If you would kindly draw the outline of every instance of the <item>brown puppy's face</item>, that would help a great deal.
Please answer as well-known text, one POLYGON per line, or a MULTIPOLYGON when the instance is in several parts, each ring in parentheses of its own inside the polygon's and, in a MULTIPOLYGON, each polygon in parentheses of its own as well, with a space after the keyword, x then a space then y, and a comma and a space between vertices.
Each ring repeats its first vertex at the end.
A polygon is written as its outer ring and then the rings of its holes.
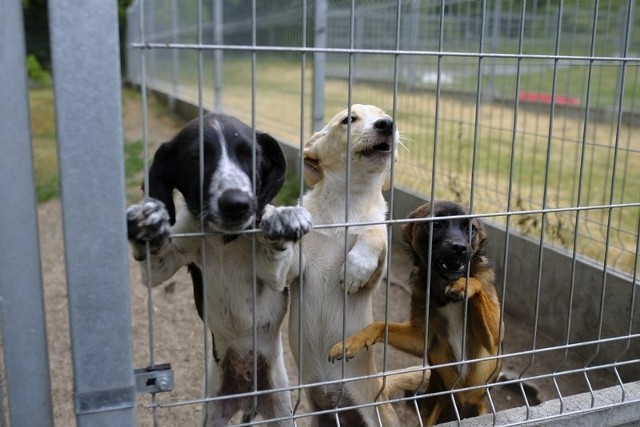
MULTIPOLYGON (((429 260, 431 260, 431 274, 433 278, 441 279, 436 282, 445 284, 456 280, 466 275, 468 263, 478 252, 486 237, 483 225, 478 219, 458 218, 438 220, 437 218, 464 215, 468 215, 468 210, 458 203, 446 201, 435 201, 433 207, 433 232, 430 240, 430 222, 407 223, 402 226, 403 239, 409 244, 414 258, 414 265, 427 269, 429 260)), ((431 209, 428 202, 418 208, 410 214, 408 218, 431 218, 431 209)))
POLYGON ((351 111, 345 110, 334 116, 324 128, 312 136, 305 144, 304 152, 305 172, 305 179, 308 185, 313 186, 329 172, 342 172, 346 169, 348 140, 347 132, 350 124, 351 138, 351 154, 353 167, 352 173, 364 172, 375 173, 385 172, 389 169, 393 152, 397 154, 394 148, 399 139, 399 132, 394 128, 392 118, 376 106, 355 104, 351 106, 351 111))

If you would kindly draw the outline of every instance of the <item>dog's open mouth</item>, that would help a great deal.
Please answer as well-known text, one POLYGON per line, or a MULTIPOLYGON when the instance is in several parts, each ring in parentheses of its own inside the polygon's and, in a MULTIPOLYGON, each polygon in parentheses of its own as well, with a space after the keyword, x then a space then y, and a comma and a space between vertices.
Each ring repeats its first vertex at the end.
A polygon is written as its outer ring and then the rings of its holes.
POLYGON ((377 144, 372 147, 371 148, 372 151, 386 152, 390 152, 392 148, 391 144, 388 142, 382 142, 377 144))
POLYGON ((463 272, 465 268, 465 264, 458 263, 458 262, 454 263, 450 263, 442 262, 439 266, 445 271, 446 271, 454 273, 459 272, 463 272))
POLYGON ((383 141, 377 143, 373 145, 368 146, 360 151, 359 154, 365 157, 375 157, 373 158, 382 157, 387 157, 392 151, 392 145, 390 141, 383 141))
POLYGON ((466 272, 468 260, 463 259, 456 257, 439 257, 434 260, 434 267, 438 269, 442 275, 446 277, 451 280, 453 280, 463 276, 466 272))

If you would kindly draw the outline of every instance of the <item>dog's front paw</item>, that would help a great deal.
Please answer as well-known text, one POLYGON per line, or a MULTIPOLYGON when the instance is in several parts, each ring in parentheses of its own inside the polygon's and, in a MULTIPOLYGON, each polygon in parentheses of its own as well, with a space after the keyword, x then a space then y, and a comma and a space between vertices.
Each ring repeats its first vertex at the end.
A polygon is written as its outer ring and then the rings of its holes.
POLYGON ((277 207, 266 205, 261 221, 261 227, 267 238, 272 241, 291 241, 295 242, 310 231, 312 227, 311 217, 309 213, 305 208, 297 206, 291 207, 277 207))
POLYGON ((134 258, 139 261, 145 259, 146 255, 146 251, 145 247, 147 242, 149 243, 151 254, 157 254, 165 244, 169 242, 170 231, 171 229, 169 215, 164 205, 161 201, 152 198, 140 203, 130 206, 127 210, 127 216, 128 238, 132 244, 134 249, 134 258))
MULTIPOLYGON (((372 341, 368 342, 367 338, 359 335, 350 336, 345 342, 344 351, 344 358, 348 361, 357 355, 358 352, 365 348, 367 349, 375 343, 372 341)), ((343 358, 343 342, 339 342, 332 347, 328 356, 328 360, 333 363, 343 358)))
POLYGON ((356 292, 361 288, 370 286, 376 283, 380 276, 380 274, 376 274, 376 270, 378 270, 378 258, 374 256, 364 256, 353 251, 351 251, 347 256, 347 260, 346 275, 345 270, 343 266, 341 277, 341 282, 346 289, 348 294, 352 294, 356 292))
POLYGON ((469 284, 467 287, 467 281, 465 277, 464 277, 450 283, 445 287, 444 294, 448 298, 450 302, 456 302, 463 301, 465 297, 470 298, 477 293, 476 280, 473 278, 469 278, 469 284))

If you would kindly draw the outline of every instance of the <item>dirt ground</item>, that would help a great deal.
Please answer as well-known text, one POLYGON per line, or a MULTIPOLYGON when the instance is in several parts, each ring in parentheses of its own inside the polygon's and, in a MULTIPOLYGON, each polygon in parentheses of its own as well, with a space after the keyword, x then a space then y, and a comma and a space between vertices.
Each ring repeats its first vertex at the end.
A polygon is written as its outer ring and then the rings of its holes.
MULTIPOLYGON (((159 408, 154 412, 148 407, 152 400, 146 395, 140 395, 137 408, 138 426, 152 426, 155 420, 159 426, 197 425, 200 419, 200 404, 188 402, 201 397, 204 371, 203 328, 193 305, 191 285, 185 273, 181 271, 167 284, 153 290, 149 305, 147 290, 141 283, 139 271, 134 261, 130 258, 130 277, 134 366, 138 368, 150 366, 150 316, 153 324, 153 360, 157 363, 171 363, 175 375, 174 391, 157 395, 157 404, 173 406, 159 408)), ((74 426, 72 373, 69 332, 60 205, 58 199, 38 205, 41 251, 55 421, 57 426, 74 426)), ((405 285, 409 272, 408 259, 401 250, 394 250, 389 290, 389 312, 391 321, 406 321, 409 293, 405 285)), ((548 381, 531 387, 496 387, 492 393, 497 410, 523 405, 523 390, 531 399, 530 404, 553 397, 553 385, 548 381)), ((505 320, 506 330, 505 353, 529 349, 531 332, 508 316, 505 320)), ((153 144, 169 139, 178 129, 174 119, 151 114, 148 119, 149 139, 153 144)), ((125 99, 124 131, 126 140, 141 140, 139 100, 125 99)), ((521 361, 516 358, 504 364, 504 372, 513 379, 526 365, 527 374, 533 375, 537 372, 549 372, 549 367, 539 358, 533 366, 528 367, 526 358, 521 361)), ((422 361, 391 350, 388 359, 388 369, 394 369, 417 365, 422 361)), ((416 425, 415 414, 404 404, 395 404, 402 420, 402 425, 416 425)), ((295 364, 288 348, 286 336, 283 340, 291 385, 297 383, 295 364)), ((385 295, 382 289, 374 305, 374 318, 383 320, 385 295)), ((379 369, 382 365, 381 346, 376 346, 379 369)), ((302 402, 297 413, 304 413, 306 405, 302 402)), ((299 396, 295 392, 292 397, 295 404, 299 396)), ((283 334, 287 333, 285 320, 283 334)), ((580 389, 572 386, 574 393, 580 389)))

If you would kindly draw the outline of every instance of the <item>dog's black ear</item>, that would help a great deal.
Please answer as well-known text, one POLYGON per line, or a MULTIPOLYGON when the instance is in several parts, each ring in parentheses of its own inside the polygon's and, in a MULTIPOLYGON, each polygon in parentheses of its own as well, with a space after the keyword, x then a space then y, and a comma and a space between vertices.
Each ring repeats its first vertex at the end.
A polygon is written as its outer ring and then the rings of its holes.
POLYGON ((258 212, 262 212, 263 208, 275 197, 282 187, 285 180, 286 170, 286 161, 282 150, 277 140, 267 133, 256 132, 256 141, 261 146, 262 152, 262 159, 260 171, 260 187, 257 192, 258 204, 258 212))
POLYGON ((170 224, 173 225, 176 219, 175 206, 173 200, 173 190, 175 187, 175 159, 174 146, 173 142, 168 142, 161 145, 156 152, 149 171, 148 183, 149 183, 149 196, 159 200, 163 202, 170 216, 170 224))

